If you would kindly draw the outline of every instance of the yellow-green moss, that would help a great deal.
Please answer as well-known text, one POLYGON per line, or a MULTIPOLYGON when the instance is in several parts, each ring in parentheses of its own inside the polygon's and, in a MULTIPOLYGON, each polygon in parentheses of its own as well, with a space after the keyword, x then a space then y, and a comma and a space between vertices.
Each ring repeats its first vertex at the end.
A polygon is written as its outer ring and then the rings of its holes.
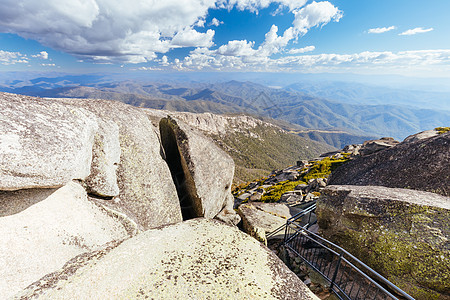
POLYGON ((438 245, 442 243, 433 236, 431 225, 436 223, 445 224, 448 220, 448 213, 441 209, 424 206, 409 205, 393 202, 383 206, 384 210, 377 216, 367 217, 352 214, 348 214, 336 219, 336 214, 330 211, 330 207, 322 205, 317 214, 320 219, 327 217, 330 223, 322 224, 325 230, 333 230, 326 235, 327 237, 349 250, 354 255, 362 260, 395 284, 417 299, 437 299, 450 291, 450 252, 438 245), (336 230, 331 228, 335 227, 335 221, 341 229, 336 230))
POLYGON ((294 190, 295 187, 300 184, 305 184, 305 182, 301 180, 297 180, 299 181, 284 181, 272 186, 268 188, 267 189, 265 194, 261 197, 261 201, 266 202, 274 202, 279 200, 282 194, 286 193, 285 192, 294 190))
POLYGON ((439 134, 442 134, 450 131, 450 127, 438 127, 434 129, 437 130, 439 134))
POLYGON ((303 181, 307 182, 311 179, 328 177, 331 173, 333 171, 338 167, 344 163, 348 161, 349 160, 345 158, 341 159, 335 159, 327 157, 319 161, 314 162, 307 173, 303 176, 303 181))

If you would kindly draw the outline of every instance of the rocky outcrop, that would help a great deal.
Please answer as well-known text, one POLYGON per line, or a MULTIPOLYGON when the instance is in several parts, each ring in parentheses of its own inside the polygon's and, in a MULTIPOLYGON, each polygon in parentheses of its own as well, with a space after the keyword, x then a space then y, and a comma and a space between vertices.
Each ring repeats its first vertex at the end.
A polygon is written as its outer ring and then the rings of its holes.
POLYGON ((435 129, 431 130, 428 130, 417 133, 409 136, 404 139, 403 143, 415 142, 421 140, 426 139, 439 135, 439 131, 435 129))
POLYGON ((146 114, 137 108, 114 101, 91 99, 84 100, 80 99, 58 99, 54 101, 60 101, 70 105, 82 108, 91 112, 98 118, 106 122, 113 122, 117 124, 119 130, 120 156, 120 162, 117 167, 117 181, 120 192, 115 203, 105 203, 109 208, 128 215, 137 223, 142 230, 172 223, 180 222, 182 218, 179 201, 169 168, 161 155, 161 146, 156 129, 149 120, 146 114))
POLYGON ((30 188, 50 188, 61 187, 71 180, 76 179, 83 180, 89 176, 91 170, 92 152, 94 138, 99 126, 95 115, 87 110, 58 102, 23 96, 1 93, 0 98, 0 190, 16 190, 30 188))
POLYGON ((88 192, 103 197, 111 197, 118 196, 120 192, 117 182, 117 167, 120 162, 121 151, 119 137, 119 126, 112 120, 105 121, 99 118, 99 130, 95 136, 93 148, 93 155, 90 175, 86 178, 85 182, 88 192))
MULTIPOLYGON (((238 212, 242 219, 243 223, 243 228, 245 232, 254 237, 261 242, 267 244, 266 234, 270 233, 277 229, 281 226, 285 224, 287 219, 300 212, 302 209, 286 206, 288 205, 277 203, 269 203, 254 202, 246 204, 239 205, 238 212)), ((284 236, 284 231, 280 233, 284 236)))
POLYGON ((180 121, 175 121, 172 117, 161 119, 160 125, 161 140, 166 156, 166 160, 170 168, 178 189, 178 194, 181 200, 181 204, 184 218, 187 219, 194 217, 218 218, 230 224, 237 224, 239 221, 239 216, 233 211, 234 199, 231 193, 231 187, 234 171, 234 163, 230 156, 220 149, 207 137, 180 121))
POLYGON ((369 186, 329 186, 322 190, 322 195, 317 204, 317 213, 321 232, 324 237, 340 245, 365 262, 415 298, 420 299, 436 299, 440 297, 450 297, 450 250, 449 245, 450 221, 450 198, 426 192, 403 189, 369 186))
POLYGON ((400 188, 406 188, 433 192, 448 196, 450 195, 450 147, 450 133, 444 133, 429 138, 421 139, 414 141, 403 142, 391 148, 366 156, 350 161, 343 166, 335 170, 331 176, 328 184, 341 185, 363 185, 382 186, 400 188))
POLYGON ((55 188, 63 186, 72 180, 80 181, 92 197, 101 197, 96 203, 101 203, 104 198, 110 199, 114 197, 114 202, 105 200, 104 205, 118 214, 124 214, 142 230, 167 224, 182 221, 178 196, 167 165, 161 156, 161 146, 155 128, 141 110, 118 102, 102 100, 62 99, 44 99, 1 93, 0 98, 0 108, 2 112, 0 123, 0 190, 16 190, 34 188, 55 188))
POLYGON ((382 150, 396 146, 399 142, 390 137, 386 137, 376 140, 372 140, 366 141, 364 142, 359 150, 360 155, 362 156, 369 155, 382 150))
POLYGON ((124 226, 104 210, 88 200, 86 192, 80 184, 70 181, 67 185, 57 189, 29 189, 10 192, 0 192, 0 299, 5 299, 47 274, 62 267, 70 258, 87 251, 92 251, 109 242, 128 238, 128 234, 124 226))
POLYGON ((319 299, 309 291, 304 283, 293 273, 270 251, 255 240, 237 229, 217 221, 204 219, 194 219, 185 222, 144 232, 116 247, 111 247, 104 250, 79 257, 67 263, 63 269, 43 278, 20 293, 15 297, 51 299, 135 299, 139 298, 168 299, 189 299, 193 298, 210 299, 260 299, 264 298, 279 299, 319 299))
POLYGON ((200 131, 205 134, 212 135, 221 135, 228 134, 231 132, 239 132, 251 135, 248 129, 252 129, 258 126, 262 126, 271 127, 275 129, 280 129, 279 127, 267 122, 262 121, 246 115, 235 115, 231 116, 214 114, 206 112, 207 113, 196 113, 182 112, 148 109, 144 109, 155 122, 159 122, 159 119, 166 117, 168 115, 200 131))

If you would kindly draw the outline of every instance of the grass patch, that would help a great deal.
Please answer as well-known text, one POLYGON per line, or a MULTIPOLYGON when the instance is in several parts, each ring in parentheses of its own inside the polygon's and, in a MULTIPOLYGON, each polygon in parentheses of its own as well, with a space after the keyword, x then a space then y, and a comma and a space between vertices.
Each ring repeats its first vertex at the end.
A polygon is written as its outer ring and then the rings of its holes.
POLYGON ((285 192, 294 190, 295 187, 300 184, 305 184, 305 182, 301 180, 297 180, 299 181, 284 181, 272 186, 268 188, 267 189, 265 194, 261 197, 261 201, 264 202, 275 202, 279 200, 282 194, 286 193, 285 192))
POLYGON ((309 171, 304 175, 303 180, 303 181, 307 182, 311 179, 328 177, 331 173, 333 171, 338 167, 348 161, 349 160, 345 158, 341 159, 334 159, 326 157, 323 160, 314 162, 309 171))

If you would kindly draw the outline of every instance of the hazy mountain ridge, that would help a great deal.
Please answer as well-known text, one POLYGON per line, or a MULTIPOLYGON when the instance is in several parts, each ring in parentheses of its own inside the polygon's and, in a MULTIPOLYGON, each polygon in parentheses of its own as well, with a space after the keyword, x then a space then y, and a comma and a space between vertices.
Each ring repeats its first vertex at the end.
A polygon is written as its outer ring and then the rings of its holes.
MULTIPOLYGON (((412 133, 448 124, 450 117, 450 111, 418 108, 408 106, 353 104, 332 101, 294 91, 301 83, 289 86, 287 90, 271 88, 251 82, 232 81, 220 83, 172 83, 152 82, 142 83, 133 81, 111 82, 103 82, 95 76, 89 86, 82 86, 85 81, 72 81, 73 77, 67 76, 57 79, 53 78, 49 79, 41 78, 29 82, 28 86, 17 80, 0 88, 5 91, 45 97, 97 98, 117 100, 136 106, 176 111, 226 113, 245 113, 256 116, 268 117, 293 123, 305 128, 333 131, 337 129, 345 131, 354 136, 346 141, 361 142, 371 137, 391 136, 400 140, 412 133), (359 140, 360 135, 365 137, 359 140)), ((346 98, 354 102, 363 85, 355 84, 354 92, 346 95, 337 91, 334 100, 346 98)), ((320 132, 309 136, 322 142, 326 141, 335 146, 341 146, 346 143, 336 141, 336 138, 324 137, 320 132)), ((308 89, 313 92, 315 87, 327 86, 327 82, 322 85, 317 84, 308 89)), ((342 91, 349 90, 351 86, 343 84, 342 91)), ((333 96, 331 91, 324 91, 325 96, 333 96)), ((369 94, 370 89, 366 89, 362 96, 369 94)), ((369 101, 361 98, 360 103, 369 101)), ((391 94, 387 101, 395 96, 391 94)), ((401 96, 399 102, 405 101, 401 96)))
POLYGON ((397 89, 358 83, 353 83, 334 81, 323 81, 319 82, 305 81, 285 86, 285 90, 304 93, 316 97, 329 99, 350 104, 358 104, 381 105, 386 104, 399 105, 420 108, 440 107, 446 110, 450 110, 450 94, 442 92, 432 92, 426 91, 397 89))

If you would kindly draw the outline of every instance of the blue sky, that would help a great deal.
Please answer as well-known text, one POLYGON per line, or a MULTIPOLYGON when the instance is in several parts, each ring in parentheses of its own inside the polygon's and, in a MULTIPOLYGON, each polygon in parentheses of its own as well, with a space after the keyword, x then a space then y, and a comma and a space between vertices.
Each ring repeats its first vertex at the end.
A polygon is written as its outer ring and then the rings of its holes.
POLYGON ((0 19, 0 71, 116 72, 206 71, 331 73, 392 74, 429 77, 438 76, 450 78, 450 0, 417 1, 413 0, 340 0, 318 1, 294 0, 156 0, 152 1, 132 0, 127 1, 111 0, 1 0, 0 19))

